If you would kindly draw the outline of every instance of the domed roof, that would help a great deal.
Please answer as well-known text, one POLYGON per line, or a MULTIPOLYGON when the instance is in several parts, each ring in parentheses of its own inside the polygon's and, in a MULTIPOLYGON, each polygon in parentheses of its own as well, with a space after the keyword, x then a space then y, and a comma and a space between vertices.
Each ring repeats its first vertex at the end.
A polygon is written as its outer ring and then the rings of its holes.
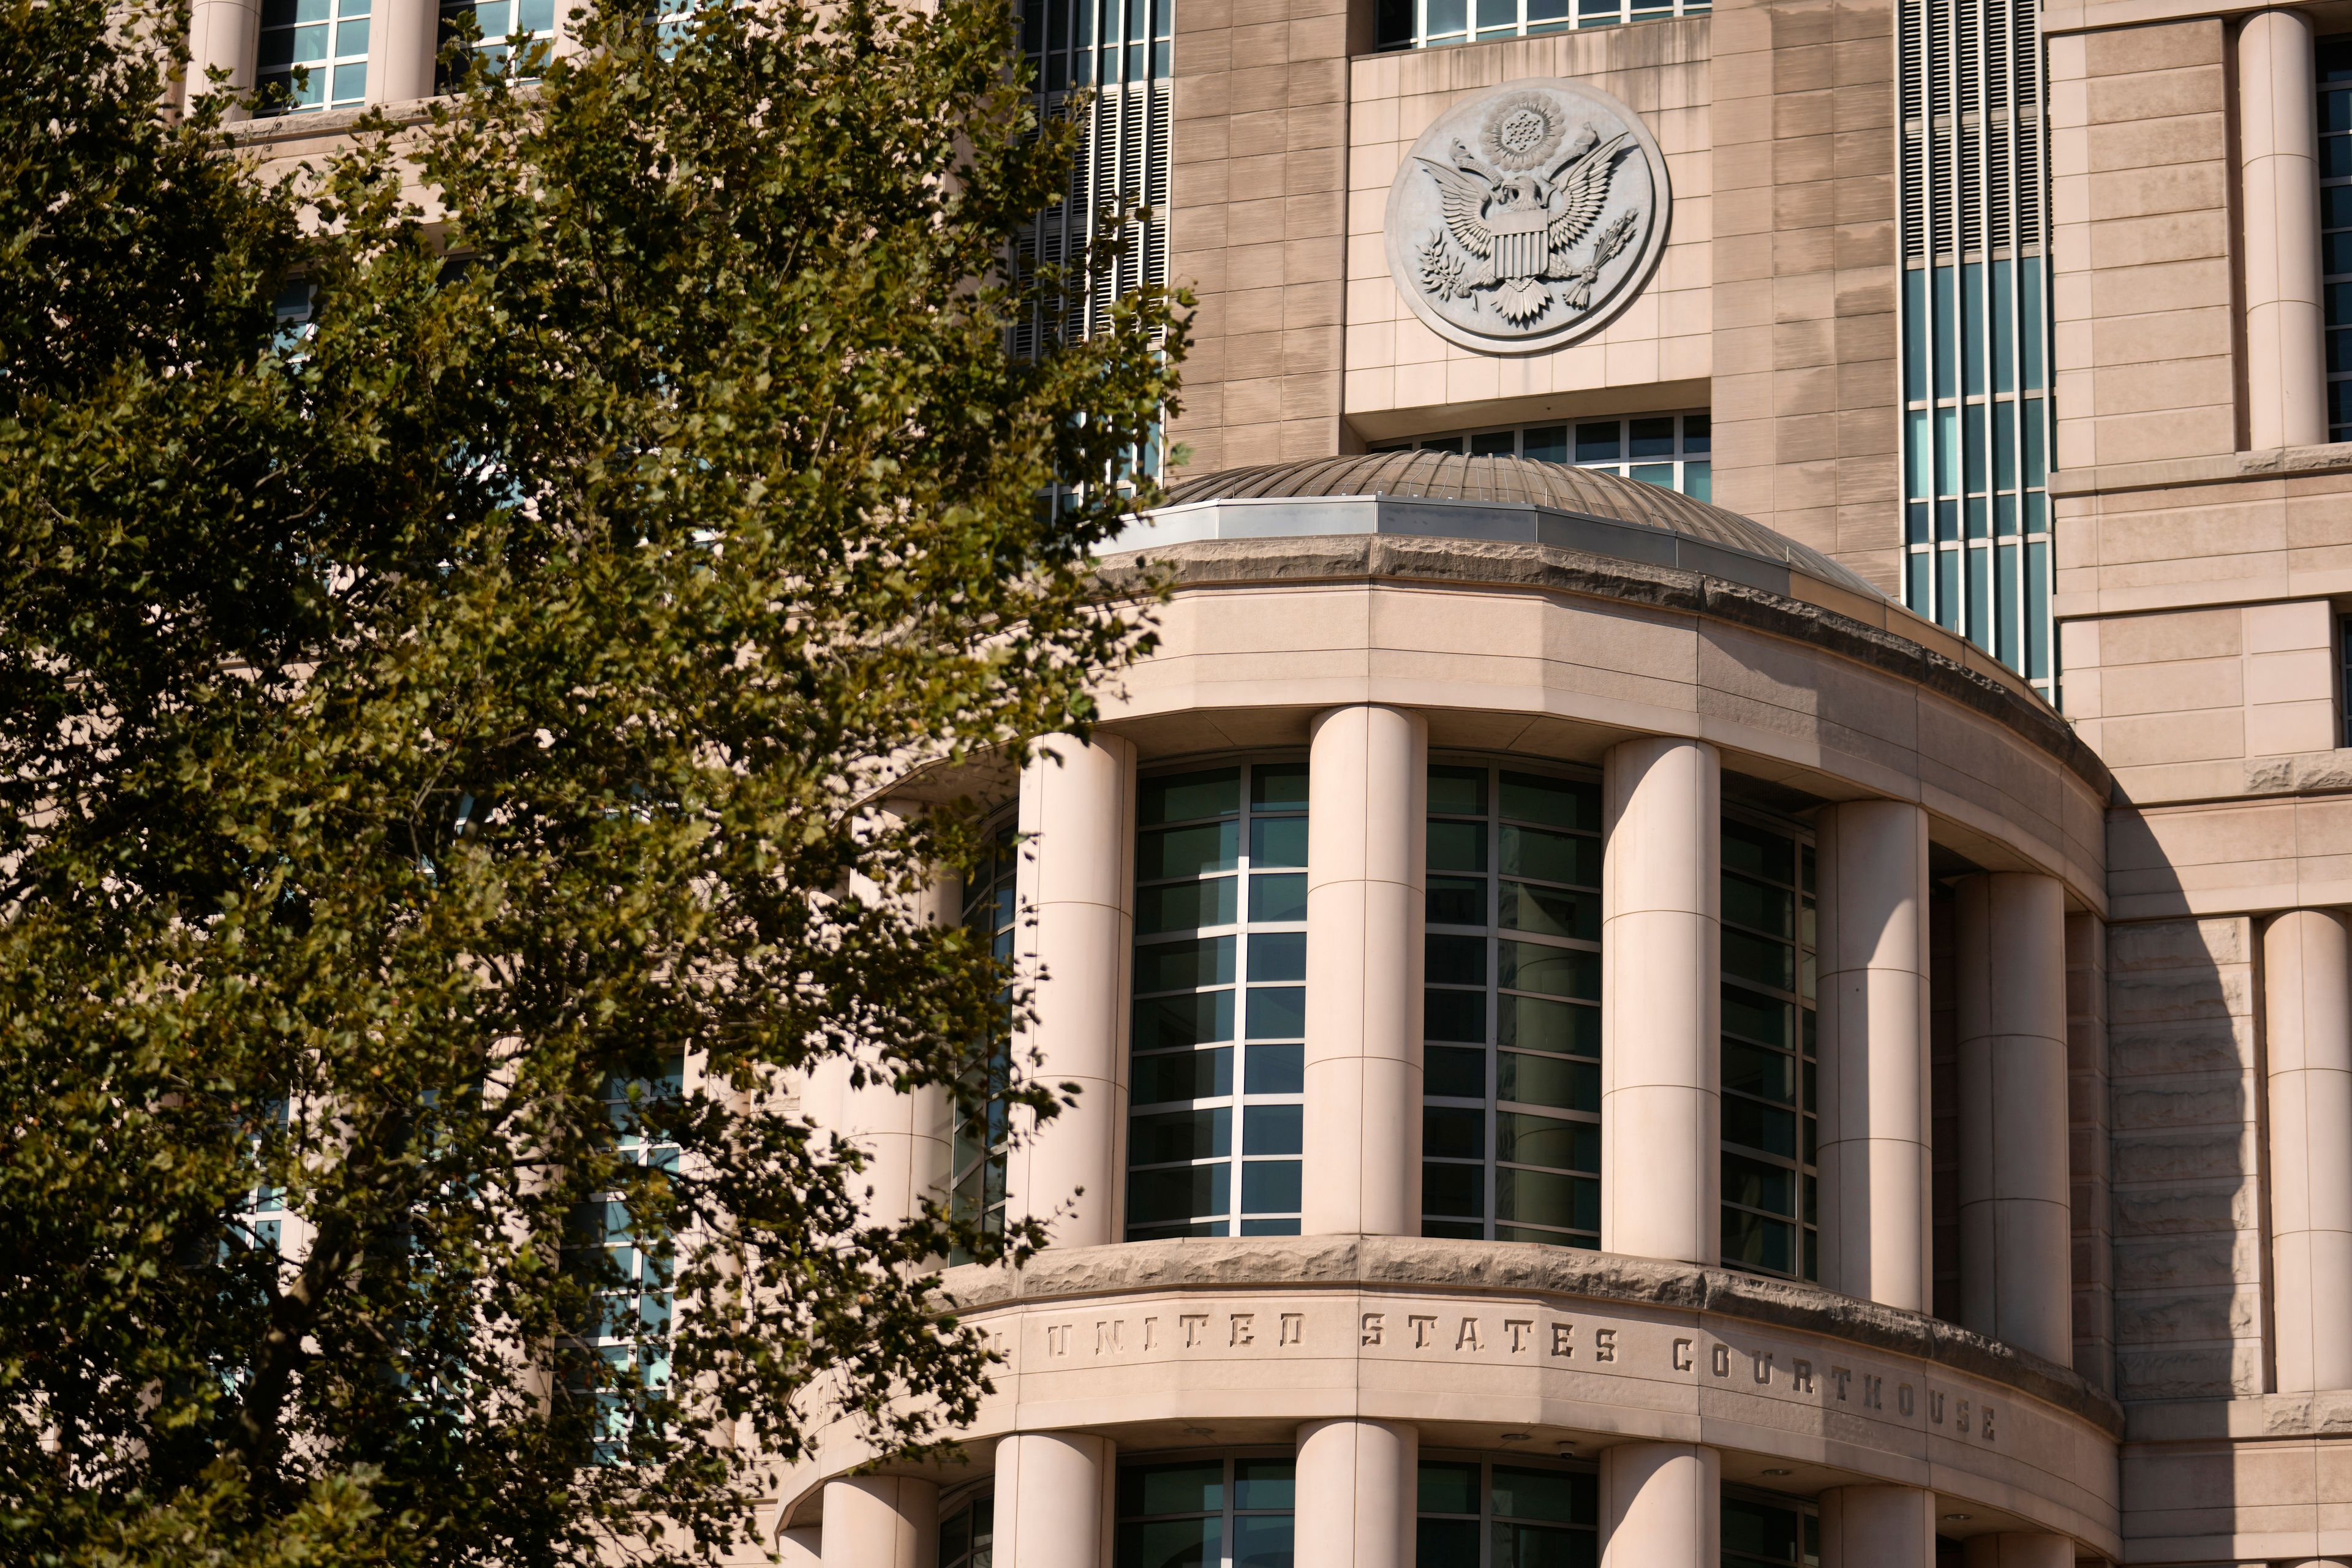
MULTIPOLYGON (((1873 599, 1885 597, 1878 589, 1834 560, 1740 515, 1664 488, 1603 471, 1511 456, 1475 456, 1420 448, 1303 460, 1227 470, 1178 480, 1148 532, 1161 542, 1202 536, 1198 531, 1169 526, 1192 509, 1225 502, 1309 501, 1378 498, 1465 504, 1489 513, 1502 509, 1617 526, 1602 531, 1573 530, 1570 538, 1538 525, 1531 536, 1540 542, 1705 570, 1726 551, 1768 562, 1873 599), (1628 528, 1661 533, 1712 549, 1661 552, 1621 531, 1628 528)), ((1485 538, 1507 537, 1464 515, 1461 530, 1422 523, 1392 530, 1377 523, 1315 529, 1307 518, 1290 517, 1269 528, 1219 528, 1215 536, 1264 532, 1280 533, 1391 531, 1485 538)), ((1147 542, 1130 537, 1115 548, 1132 548, 1147 542)), ((1753 580, 1738 570, 1717 574, 1753 580)))

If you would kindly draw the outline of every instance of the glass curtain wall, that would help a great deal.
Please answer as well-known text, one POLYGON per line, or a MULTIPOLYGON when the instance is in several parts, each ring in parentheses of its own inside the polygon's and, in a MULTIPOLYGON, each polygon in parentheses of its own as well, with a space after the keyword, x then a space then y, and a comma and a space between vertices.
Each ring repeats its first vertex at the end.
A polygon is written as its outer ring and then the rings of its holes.
POLYGON ((1797 834, 1727 816, 1721 826, 1721 918, 1722 1259, 1725 1267, 1790 1278, 1818 1279, 1814 849, 1797 834))
POLYGON ((1259 762, 1146 777, 1139 792, 1127 1237, 1298 1234, 1301 1193, 1308 769, 1304 762, 1259 762))
POLYGON ((1417 448, 1477 456, 1512 456, 1603 470, 1679 491, 1700 500, 1711 500, 1711 416, 1707 410, 1433 435, 1410 441, 1372 445, 1372 452, 1417 448))
POLYGON ((1601 805, 1598 783, 1469 763, 1430 768, 1425 946, 1423 1234, 1596 1247, 1600 1245, 1601 805))
POLYGON ((367 58, 370 44, 371 0, 263 0, 258 37, 257 83, 261 89, 281 89, 286 95, 276 104, 276 112, 286 113, 363 105, 367 99, 367 58))
MULTIPOLYGON (((1010 1072, 1010 989, 1003 994, 1008 1011, 996 1037, 977 1046, 978 1058, 966 1077, 969 1089, 984 1108, 977 1116, 959 1118, 951 1139, 950 1204, 953 1218, 976 1223, 990 1234, 1003 1234, 1005 1205, 1005 1158, 1008 1126, 1002 1089, 1010 1072)), ((1017 911, 1016 877, 1018 848, 1014 820, 1009 812, 992 829, 987 852, 965 881, 962 924, 984 939, 999 963, 1012 962, 1017 911)), ((971 1261, 957 1249, 951 1263, 971 1261)))
POLYGON ((2329 440, 2352 442, 2352 36, 2320 38, 2316 46, 2318 162, 2321 190, 2322 259, 2326 348, 2329 440))
POLYGON ((1377 47, 1383 49, 1442 47, 1709 13, 1709 0, 1378 0, 1376 14, 1377 47))
POLYGON ((1295 1460, 1286 1457, 1191 1459, 1170 1463, 1121 1464, 1117 1481, 1116 1568, 1291 1568, 1294 1552, 1295 1460))
POLYGON ((1500 1464, 1487 1460, 1425 1460, 1419 1466, 1415 1561, 1419 1568, 1586 1568, 1599 1560, 1599 1519, 1596 1475, 1589 1469, 1500 1464))
MULTIPOLYGON (((1017 262, 1025 268, 1080 264, 1091 244, 1115 230, 1125 246, 1115 272, 1097 278, 1083 295, 1064 296, 1058 314, 1042 310, 1014 329, 1013 351, 1033 356, 1062 332, 1084 337, 1107 321, 1118 298, 1168 281, 1168 214, 1172 172, 1171 66, 1174 0, 1019 0, 1020 47, 1033 73, 1038 120, 1081 116, 1080 141, 1063 203, 1042 213, 1015 237, 1017 262)), ((1133 457, 1136 468, 1157 476, 1163 455, 1157 439, 1133 457)))
POLYGON ((1905 604, 1993 654, 2055 702, 2057 675, 2050 604, 2053 563, 2046 479, 2052 429, 2046 371, 2048 320, 2042 49, 2034 0, 1904 0, 1899 8, 1901 112, 1900 196, 1904 281, 1899 300, 1904 386, 1905 604))

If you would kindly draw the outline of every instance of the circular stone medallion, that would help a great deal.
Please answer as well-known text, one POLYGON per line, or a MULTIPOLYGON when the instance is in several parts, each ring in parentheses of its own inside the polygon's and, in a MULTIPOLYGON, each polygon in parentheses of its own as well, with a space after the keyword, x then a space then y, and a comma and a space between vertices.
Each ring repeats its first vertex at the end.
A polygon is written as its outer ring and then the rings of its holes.
POLYGON ((1392 184, 1384 221, 1387 258, 1396 283, 1421 320, 1452 342, 1488 353, 1523 353, 1556 348, 1597 331, 1639 292, 1664 247, 1672 200, 1666 165, 1656 142, 1631 108, 1598 89, 1561 79, 1509 83, 1459 102, 1434 121, 1408 153, 1392 184))

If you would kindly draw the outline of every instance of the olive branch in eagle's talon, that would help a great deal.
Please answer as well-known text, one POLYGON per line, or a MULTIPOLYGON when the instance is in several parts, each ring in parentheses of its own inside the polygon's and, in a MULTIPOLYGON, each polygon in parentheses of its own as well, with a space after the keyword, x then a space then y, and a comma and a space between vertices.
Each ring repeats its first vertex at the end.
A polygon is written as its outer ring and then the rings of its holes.
POLYGON ((1464 261, 1444 247, 1442 233, 1433 233, 1422 247, 1419 254, 1421 281, 1425 291, 1440 300, 1467 298, 1473 290, 1465 277, 1466 269, 1464 261))

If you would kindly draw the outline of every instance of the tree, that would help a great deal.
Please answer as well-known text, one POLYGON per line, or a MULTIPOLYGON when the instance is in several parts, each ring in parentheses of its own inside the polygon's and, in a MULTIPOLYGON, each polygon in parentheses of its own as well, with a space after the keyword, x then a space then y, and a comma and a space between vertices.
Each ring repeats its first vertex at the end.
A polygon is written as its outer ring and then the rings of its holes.
MULTIPOLYGON (((971 813, 890 816, 873 805, 910 765, 1020 753, 1033 736, 1089 724, 1089 690, 1144 641, 1094 595, 1088 553, 1156 494, 1131 458, 1156 438, 1184 342, 1169 298, 1147 289, 1094 333, 1014 356, 1008 328, 1084 291, 1109 257, 1021 270, 1015 236, 1066 186, 1071 130, 1031 121, 1002 0, 916 12, 783 1, 666 19, 598 9, 530 84, 484 68, 419 128, 377 123, 321 169, 262 179, 209 100, 164 112, 185 13, 110 14, 103 0, 0 0, 0 1551, 18 1562, 584 1562, 615 1548, 664 1561, 717 1550, 744 1526, 746 1491, 836 1408, 890 1447, 934 1441, 974 1407, 985 1349, 940 1311, 933 1259, 1025 1254, 1043 1234, 931 1211, 903 1226, 861 1221, 857 1158, 791 1115, 778 1088, 822 1058, 862 1047, 900 1087, 948 1084, 967 1113, 1017 997, 981 942, 910 911, 929 869, 980 852, 971 813)), ((1055 1088, 1019 1075, 998 1091, 1050 1113, 1055 1088)))

